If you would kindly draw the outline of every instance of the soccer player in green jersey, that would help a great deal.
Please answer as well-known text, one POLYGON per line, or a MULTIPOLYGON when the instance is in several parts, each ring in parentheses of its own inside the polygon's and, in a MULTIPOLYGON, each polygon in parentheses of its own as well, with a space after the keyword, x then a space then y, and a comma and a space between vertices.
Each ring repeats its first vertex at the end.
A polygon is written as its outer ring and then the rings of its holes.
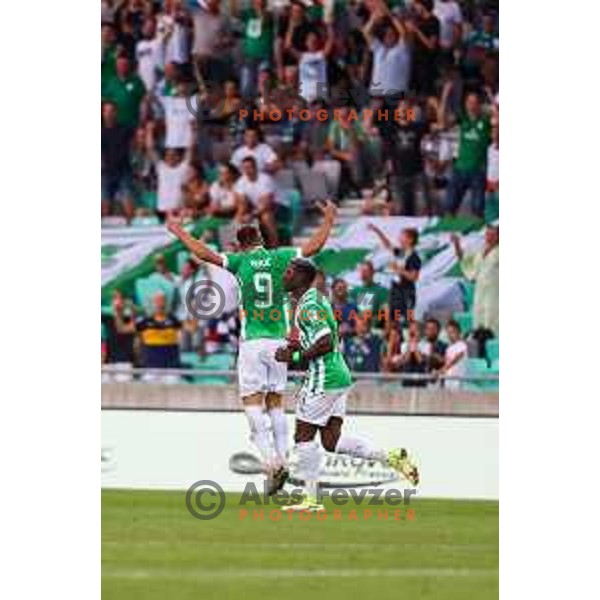
POLYGON ((242 226, 237 233, 240 251, 220 254, 214 252, 203 242, 194 238, 176 222, 170 222, 167 228, 198 258, 228 270, 236 277, 241 293, 241 331, 238 361, 238 371, 240 394, 250 426, 252 439, 261 454, 264 471, 268 474, 269 490, 272 494, 283 485, 288 476, 286 459, 288 442, 288 433, 282 398, 287 382, 287 365, 275 360, 275 350, 283 344, 289 331, 289 320, 291 308, 287 304, 287 296, 283 287, 283 274, 291 260, 298 257, 308 257, 315 254, 323 247, 334 225, 337 209, 331 201, 318 205, 324 216, 323 222, 310 239, 299 248, 284 247, 269 249, 264 247, 258 228, 253 225, 242 226), (269 429, 269 420, 273 434, 272 438, 269 429))
POLYGON ((308 362, 308 371, 297 397, 295 442, 301 476, 305 483, 305 495, 302 503, 285 508, 289 510, 317 510, 322 508, 317 499, 318 480, 321 458, 321 450, 315 439, 318 430, 324 450, 361 458, 378 460, 396 470, 413 485, 419 484, 419 475, 416 466, 409 460, 407 451, 403 448, 385 451, 372 445, 366 438, 341 433, 347 396, 352 385, 352 378, 339 346, 338 326, 331 302, 313 286, 316 270, 312 262, 304 259, 294 259, 284 273, 284 288, 290 292, 291 300, 296 306, 294 324, 298 334, 288 345, 277 350, 275 356, 278 361, 289 363, 299 361, 308 362))

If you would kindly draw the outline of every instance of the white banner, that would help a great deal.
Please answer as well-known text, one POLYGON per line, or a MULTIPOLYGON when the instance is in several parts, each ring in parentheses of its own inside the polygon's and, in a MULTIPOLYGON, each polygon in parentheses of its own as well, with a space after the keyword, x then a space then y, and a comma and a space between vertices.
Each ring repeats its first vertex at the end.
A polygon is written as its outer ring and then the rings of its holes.
MULTIPOLYGON (((108 488, 157 489, 187 489, 195 482, 202 479, 215 481, 227 491, 242 491, 249 480, 260 488, 263 480, 259 474, 242 474, 231 470, 244 471, 244 465, 256 466, 258 453, 248 439, 248 425, 244 413, 187 412, 104 410, 102 414, 102 486, 108 488)), ((349 417, 344 425, 347 431, 361 433, 386 449, 403 446, 414 452, 421 472, 421 483, 418 489, 418 497, 470 499, 498 499, 498 420, 493 418, 424 417, 408 416, 359 416, 349 417)), ((341 486, 380 484, 383 488, 403 489, 410 486, 404 481, 394 480, 395 474, 381 464, 329 454, 320 479, 341 486)), ((293 428, 293 416, 289 414, 290 444, 293 428)), ((299 476, 292 468, 292 476, 299 476)))

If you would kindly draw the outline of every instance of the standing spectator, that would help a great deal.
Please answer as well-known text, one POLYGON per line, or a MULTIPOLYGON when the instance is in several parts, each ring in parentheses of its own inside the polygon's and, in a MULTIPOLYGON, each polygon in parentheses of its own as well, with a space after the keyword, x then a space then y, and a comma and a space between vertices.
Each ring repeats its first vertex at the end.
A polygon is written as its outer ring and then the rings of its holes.
POLYGON ((462 37, 462 25, 463 21, 462 12, 459 3, 455 0, 435 0, 433 13, 438 18, 440 25, 440 37, 439 39, 442 63, 446 65, 454 64, 454 51, 459 47, 462 37))
POLYGON ((180 367, 179 336, 181 325, 178 319, 167 311, 166 298, 165 293, 159 292, 154 296, 153 303, 154 307, 152 316, 140 318, 137 322, 136 327, 141 339, 142 359, 143 368, 160 369, 176 368, 180 367))
POLYGON ((190 18, 188 13, 183 5, 183 0, 164 0, 163 10, 157 17, 158 26, 157 28, 160 36, 164 36, 165 42, 165 50, 164 55, 165 63, 172 63, 181 66, 189 62, 189 30, 190 18))
POLYGON ((360 271, 361 285, 354 287, 351 295, 352 299, 358 306, 362 314, 365 311, 370 311, 374 324, 379 327, 384 324, 383 319, 379 320, 378 316, 380 311, 384 306, 387 301, 387 292, 385 288, 374 281, 374 268, 372 262, 366 261, 360 265, 360 271))
POLYGON ((371 15, 363 30, 363 34, 373 54, 373 64, 370 88, 370 95, 377 97, 395 97, 408 91, 410 76, 410 52, 406 37, 406 32, 400 20, 392 16, 383 1, 381 0, 371 15), (373 34, 374 27, 382 17, 388 17, 381 34, 381 40, 373 34))
POLYGON ((268 144, 261 142, 259 129, 255 127, 248 127, 244 133, 244 144, 234 151, 231 160, 232 164, 238 169, 241 169, 243 161, 249 157, 253 157, 258 171, 273 174, 279 169, 279 160, 277 154, 268 144))
POLYGON ((198 280, 197 274, 198 268, 196 263, 193 259, 188 259, 183 263, 180 276, 178 279, 177 293, 178 299, 175 315, 181 324, 180 345, 181 352, 192 352, 201 348, 202 342, 202 330, 201 325, 188 310, 187 303, 187 294, 194 282, 198 280))
MULTIPOLYGON (((416 321, 409 322, 407 340, 401 344, 401 355, 400 364, 402 373, 415 374, 424 374, 427 370, 427 357, 422 353, 420 324, 416 321)), ((408 379, 403 381, 403 387, 421 387, 426 385, 425 381, 412 380, 408 379)))
MULTIPOLYGON (((452 176, 448 187, 446 199, 446 212, 455 215, 459 208, 467 191, 471 190, 471 199, 472 211, 476 216, 483 217, 485 200, 486 172, 487 153, 490 142, 490 131, 491 125, 489 115, 483 114, 479 96, 475 93, 469 93, 464 101, 465 113, 458 118, 460 133, 458 148, 458 156, 454 162, 452 176)), ((452 89, 452 82, 448 82, 444 87, 440 107, 440 126, 445 129, 447 125, 446 107, 448 96, 452 89)))
POLYGON ((366 185, 370 180, 369 174, 373 166, 367 159, 367 151, 368 137, 364 130, 362 122, 352 117, 351 109, 346 106, 338 109, 338 118, 331 121, 325 147, 333 159, 339 162, 341 175, 340 192, 342 197, 352 192, 360 196, 362 187, 366 185))
POLYGON ((390 268, 395 275, 390 292, 390 321, 396 322, 398 318, 406 320, 413 320, 417 300, 416 293, 416 283, 419 278, 421 266, 421 260, 415 249, 418 243, 418 233, 416 229, 408 228, 403 230, 400 235, 400 246, 396 248, 389 238, 374 224, 370 224, 368 228, 376 234, 384 246, 394 257, 394 261, 390 264, 390 268))
POLYGON ((433 13, 434 4, 433 0, 415 0, 413 5, 418 18, 406 20, 405 26, 413 41, 412 88, 419 95, 433 95, 435 91, 435 84, 437 77, 437 67, 440 30, 440 23, 438 19, 433 13))
POLYGON ((103 21, 101 28, 101 87, 103 91, 105 84, 116 74, 116 61, 118 54, 119 48, 116 42, 116 32, 113 24, 108 22, 103 21))
MULTIPOLYGON (((498 336, 499 328, 499 226, 491 224, 487 226, 485 233, 485 242, 483 250, 467 255, 463 251, 459 238, 455 233, 452 237, 452 242, 461 268, 466 278, 475 282, 473 309, 473 331, 481 330, 488 333, 489 337, 498 336)), ((479 356, 485 356, 484 348, 479 347, 479 356)))
POLYGON ((425 198, 426 210, 431 215, 432 209, 429 188, 424 172, 424 165, 422 149, 422 141, 428 130, 427 124, 421 120, 417 121, 408 118, 408 110, 415 110, 406 100, 400 100, 398 107, 400 119, 388 123, 383 129, 384 134, 387 138, 387 144, 392 165, 393 213, 411 216, 416 215, 416 193, 419 189, 425 198))
POLYGON ((300 85, 299 94, 309 103, 319 99, 326 99, 329 93, 327 60, 333 48, 334 36, 331 24, 327 24, 327 36, 325 41, 317 30, 310 30, 306 33, 303 51, 298 52, 294 46, 294 30, 297 24, 291 19, 285 41, 285 50, 293 55, 298 63, 300 85))
POLYGON ((188 91, 187 84, 180 81, 175 86, 174 94, 158 99, 164 108, 166 133, 164 143, 164 147, 167 149, 175 148, 182 149, 190 147, 194 142, 193 138, 194 136, 195 118, 188 105, 188 91))
POLYGON ((493 222, 499 218, 499 125, 497 124, 492 126, 492 142, 488 148, 487 163, 487 189, 485 213, 485 218, 486 222, 493 222))
POLYGON ((425 321, 424 333, 424 337, 420 344, 420 351, 426 359, 426 371, 431 372, 439 370, 444 365, 445 355, 447 345, 439 339, 441 327, 440 322, 434 318, 430 318, 425 321))
POLYGON ((132 369, 135 363, 136 312, 135 307, 132 302, 126 299, 120 290, 114 290, 112 302, 112 314, 107 324, 109 333, 108 342, 108 361, 124 373, 114 375, 113 380, 123 382, 132 380, 132 375, 127 372, 132 369))
POLYGON ((184 184, 189 176, 190 166, 193 154, 193 144, 188 148, 183 156, 180 150, 166 149, 163 161, 158 152, 154 133, 155 123, 149 123, 148 128, 149 141, 148 146, 155 164, 158 179, 157 202, 157 212, 163 219, 177 213, 183 207, 184 199, 184 184))
POLYGON ((262 232, 269 247, 276 247, 278 240, 275 213, 277 208, 282 206, 281 194, 273 178, 266 173, 258 171, 256 160, 251 155, 242 160, 242 175, 235 184, 234 190, 243 197, 251 210, 251 215, 259 220, 262 232))
POLYGON ((130 156, 131 130, 126 126, 119 123, 117 107, 113 102, 105 102, 102 107, 101 152, 102 165, 101 169, 102 203, 102 216, 107 216, 113 212, 114 203, 118 199, 122 206, 124 214, 129 222, 133 217, 134 210, 130 156))
POLYGON ((355 333, 344 342, 344 355, 347 360, 351 370, 359 372, 379 372, 380 368, 382 344, 380 337, 372 333, 371 328, 371 319, 361 315, 356 321, 355 333))
POLYGON ((148 19, 144 22, 143 29, 143 39, 137 42, 135 53, 138 74, 143 82, 147 92, 152 93, 157 83, 164 68, 164 47, 166 39, 163 35, 157 34, 154 19, 148 19))
MULTIPOLYGON (((450 320, 447 324, 446 328, 449 344, 446 349, 444 363, 438 374, 450 377, 464 377, 466 373, 468 350, 466 342, 462 339, 460 326, 455 320, 450 320)), ((461 382, 458 380, 446 380, 444 386, 449 389, 457 389, 461 387, 461 382)))
POLYGON ((118 123, 132 129, 138 125, 140 106, 146 92, 143 82, 137 74, 131 72, 130 60, 125 55, 121 55, 116 60, 116 73, 106 81, 102 94, 104 100, 114 103, 117 109, 117 117, 118 123))
POLYGON ((304 44, 308 32, 319 28, 319 24, 311 23, 307 13, 306 6, 302 0, 291 0, 289 6, 279 20, 278 28, 278 36, 275 47, 276 62, 278 79, 285 80, 284 69, 289 66, 296 66, 297 62, 297 57, 305 48, 304 44), (290 47, 286 44, 287 35, 291 27, 293 29, 290 47))
POLYGON ((250 98, 256 96, 257 88, 259 67, 262 63, 271 65, 274 42, 274 19, 272 14, 267 8, 267 0, 252 0, 250 7, 238 13, 236 0, 232 5, 232 14, 239 17, 243 28, 243 37, 242 46, 244 62, 241 72, 241 93, 244 98, 250 98))
POLYGON ((227 67, 224 61, 219 56, 231 43, 231 38, 228 18, 221 13, 220 0, 199 0, 197 5, 192 9, 193 35, 193 54, 202 78, 206 81, 214 83, 222 83, 227 77, 227 67))
POLYGON ((358 307, 355 302, 349 299, 349 295, 347 283, 342 278, 336 278, 332 284, 332 304, 334 311, 334 315, 340 324, 339 326, 340 336, 346 336, 354 333, 358 312, 358 307))

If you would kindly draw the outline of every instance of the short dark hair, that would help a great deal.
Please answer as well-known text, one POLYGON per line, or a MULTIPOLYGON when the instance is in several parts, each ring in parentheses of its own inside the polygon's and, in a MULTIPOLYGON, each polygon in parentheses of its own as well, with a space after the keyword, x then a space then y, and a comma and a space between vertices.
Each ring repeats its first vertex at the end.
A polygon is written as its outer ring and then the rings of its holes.
POLYGON ((428 12, 432 12, 434 7, 434 0, 415 0, 424 7, 428 12))
POLYGON ((456 329, 460 334, 462 332, 461 327, 459 323, 455 320, 454 319, 450 319, 447 323, 447 327, 452 327, 456 329))
POLYGON ((418 230, 414 228, 407 228, 403 230, 406 234, 410 236, 411 239, 414 246, 418 245, 419 235, 418 230))
POLYGON ((294 270, 298 272, 302 275, 304 280, 307 284, 311 284, 314 280, 317 274, 317 270, 313 262, 305 258, 297 258, 292 260, 290 264, 292 265, 294 270))
POLYGON ((431 318, 426 319, 425 323, 433 323, 436 327, 438 331, 441 329, 441 324, 439 320, 435 318, 431 317, 431 318))
POLYGON ((246 156, 242 161, 242 163, 252 163, 256 168, 257 166, 257 164, 255 158, 251 156, 246 156))
POLYGON ((251 246, 260 244, 262 240, 259 228, 252 224, 247 224, 242 226, 238 229, 236 233, 236 237, 238 242, 241 246, 251 246))

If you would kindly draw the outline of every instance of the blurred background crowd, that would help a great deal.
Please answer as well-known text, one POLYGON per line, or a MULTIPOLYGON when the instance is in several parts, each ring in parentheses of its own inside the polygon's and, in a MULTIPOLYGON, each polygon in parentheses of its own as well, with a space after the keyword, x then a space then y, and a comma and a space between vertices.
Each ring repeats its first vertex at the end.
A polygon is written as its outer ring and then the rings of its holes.
MULTIPOLYGON (((468 359, 481 361, 491 370, 497 362, 498 300, 499 97, 498 92, 498 2, 479 0, 102 0, 101 42, 102 144, 102 227, 154 225, 174 216, 194 223, 209 218, 221 219, 221 243, 227 227, 252 220, 259 222, 267 246, 293 243, 315 215, 314 201, 328 196, 342 207, 351 205, 356 216, 470 216, 488 224, 483 251, 465 256, 458 236, 451 239, 464 276, 475 285, 470 322, 432 317, 395 328, 369 317, 342 321, 343 348, 353 370, 368 372, 443 373, 456 376, 466 372, 468 359), (393 120, 396 109, 411 109, 416 119, 393 120), (311 119, 301 118, 302 110, 310 110, 311 119), (316 118, 317 111, 326 111, 327 119, 316 118)), ((236 306, 215 322, 197 323, 185 309, 185 292, 205 267, 183 257, 172 272, 163 258, 156 257, 156 275, 168 281, 174 293, 157 292, 146 310, 137 299, 115 290, 109 315, 103 316, 103 362, 147 366, 197 365, 211 356, 231 356, 237 340, 236 306)), ((414 303, 421 260, 410 234, 391 241, 377 234, 403 260, 392 287, 378 286, 374 267, 367 261, 358 267, 363 288, 370 289, 369 302, 393 307, 400 286, 403 305, 414 303)), ((323 285, 343 314, 365 310, 364 291, 322 274, 323 285)))

